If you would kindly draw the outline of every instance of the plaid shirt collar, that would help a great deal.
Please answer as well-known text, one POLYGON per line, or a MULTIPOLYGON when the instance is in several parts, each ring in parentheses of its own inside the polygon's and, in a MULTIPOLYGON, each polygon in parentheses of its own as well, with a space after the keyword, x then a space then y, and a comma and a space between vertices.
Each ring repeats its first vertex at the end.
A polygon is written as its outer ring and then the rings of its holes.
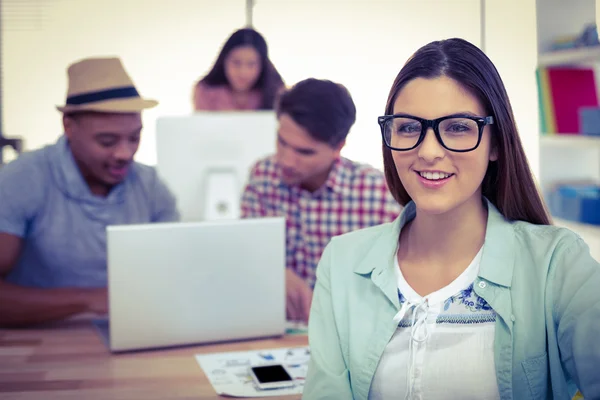
MULTIPOLYGON (((342 159, 339 157, 334 160, 327 179, 323 185, 313 193, 316 196, 320 194, 324 189, 332 193, 341 195, 348 186, 348 182, 344 181, 345 171, 345 167, 342 159)), ((277 172, 278 185, 290 189, 302 190, 299 184, 291 186, 287 185, 281 178, 281 169, 279 165, 275 164, 277 172)))

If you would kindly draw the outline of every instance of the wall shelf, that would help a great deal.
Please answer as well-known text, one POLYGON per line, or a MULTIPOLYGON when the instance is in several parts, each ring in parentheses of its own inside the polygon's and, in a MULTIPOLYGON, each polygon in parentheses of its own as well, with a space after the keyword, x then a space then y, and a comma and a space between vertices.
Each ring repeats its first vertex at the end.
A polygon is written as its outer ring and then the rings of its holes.
POLYGON ((600 136, 582 135, 566 134, 568 135, 546 135, 542 134, 540 137, 540 144, 544 146, 569 147, 573 147, 596 148, 600 149, 600 136))
POLYGON ((571 49, 543 53, 538 56, 538 65, 541 67, 568 65, 578 65, 593 64, 600 61, 600 46, 596 46, 592 47, 586 47, 571 49))
POLYGON ((595 225, 582 223, 563 219, 559 218, 553 217, 554 224, 558 226, 565 227, 574 231, 581 235, 592 236, 600 240, 600 225, 595 225))

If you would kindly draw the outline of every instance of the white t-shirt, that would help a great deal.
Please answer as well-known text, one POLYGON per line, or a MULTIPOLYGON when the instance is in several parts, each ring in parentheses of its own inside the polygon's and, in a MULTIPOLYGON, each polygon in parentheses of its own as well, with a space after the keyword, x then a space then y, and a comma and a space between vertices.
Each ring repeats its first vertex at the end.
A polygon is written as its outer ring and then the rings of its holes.
POLYGON ((424 297, 417 294, 408 284, 402 274, 396 258, 395 266, 401 309, 394 319, 398 322, 398 328, 386 348, 378 365, 369 394, 369 400, 392 399, 476 399, 480 400, 500 399, 497 383, 494 359, 494 341, 496 312, 473 291, 473 284, 478 274, 482 251, 481 249, 466 270, 447 286, 424 297))

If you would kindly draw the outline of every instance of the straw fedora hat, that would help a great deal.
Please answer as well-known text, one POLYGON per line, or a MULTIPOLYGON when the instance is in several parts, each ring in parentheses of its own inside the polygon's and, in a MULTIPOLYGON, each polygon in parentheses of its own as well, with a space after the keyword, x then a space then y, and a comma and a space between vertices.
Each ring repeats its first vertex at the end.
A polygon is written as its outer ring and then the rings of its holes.
POLYGON ((139 112, 144 109, 151 108, 157 105, 158 101, 142 98, 138 92, 119 58, 111 57, 109 58, 89 58, 81 60, 70 65, 67 71, 68 79, 68 86, 66 102, 65 106, 57 106, 58 110, 64 113, 87 111, 118 113, 124 113, 139 112))

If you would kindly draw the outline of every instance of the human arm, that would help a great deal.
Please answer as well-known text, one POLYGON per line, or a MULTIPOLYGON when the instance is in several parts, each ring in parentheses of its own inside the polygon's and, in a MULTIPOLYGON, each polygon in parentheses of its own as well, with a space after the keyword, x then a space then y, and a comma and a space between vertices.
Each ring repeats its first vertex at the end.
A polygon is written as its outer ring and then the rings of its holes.
POLYGON ((600 264, 590 256, 589 248, 581 238, 577 239, 563 248, 555 255, 556 259, 551 266, 551 295, 556 332, 563 366, 585 398, 600 398, 600 380, 598 380, 598 369, 600 365, 600 342, 597 337, 600 332, 600 264))
POLYGON ((66 288, 48 289, 25 287, 7 282, 4 279, 16 263, 23 245, 23 239, 12 234, 0 233, 0 326, 7 327, 18 327, 60 320, 79 313, 90 312, 101 314, 105 314, 108 309, 106 288, 90 289, 66 288))
POLYGON ((309 322, 309 317, 313 295, 313 291, 309 286, 293 269, 288 267, 286 270, 286 309, 287 319, 291 321, 296 321, 309 322))
POLYGON ((326 247, 316 271, 316 283, 309 321, 309 343, 311 351, 311 357, 308 368, 307 376, 303 392, 303 399, 353 399, 348 370, 344 357, 334 310, 331 289, 331 269, 334 264, 332 245, 331 243, 326 247))
POLYGON ((207 89, 205 85, 201 83, 195 85, 193 93, 193 105, 195 111, 210 111, 214 109, 213 105, 211 100, 207 89))
POLYGON ((46 289, 27 287, 6 281, 7 276, 17 264, 25 243, 29 228, 43 204, 45 200, 45 182, 38 170, 29 163, 31 159, 26 155, 1 168, 0 173, 0 326, 13 327, 29 325, 62 319, 75 314, 88 311, 102 313, 107 312, 106 289, 46 289))

